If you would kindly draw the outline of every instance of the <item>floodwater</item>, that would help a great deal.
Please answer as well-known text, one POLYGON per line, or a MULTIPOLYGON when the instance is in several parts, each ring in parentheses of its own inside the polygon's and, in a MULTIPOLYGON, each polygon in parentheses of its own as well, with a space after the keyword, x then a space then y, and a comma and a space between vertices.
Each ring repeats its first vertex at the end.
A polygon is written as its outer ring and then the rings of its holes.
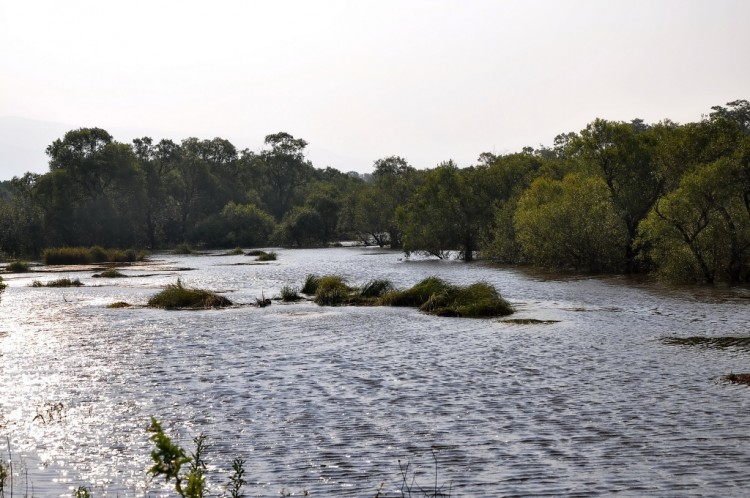
POLYGON ((750 350, 678 346, 662 343, 663 336, 741 336, 750 334, 750 294, 747 289, 676 288, 620 277, 585 278, 534 273, 518 268, 428 260, 406 260, 401 253, 361 248, 278 250, 278 261, 254 265, 252 256, 154 256, 154 264, 124 268, 127 279, 92 279, 93 270, 4 275, 9 286, 0 298, 0 458, 14 463, 14 496, 68 496, 80 485, 90 486, 93 496, 167 496, 170 488, 161 480, 148 480, 151 444, 146 430, 153 415, 185 449, 193 449, 192 437, 205 433, 211 496, 224 492, 233 457, 245 458, 246 495, 373 496, 381 484, 385 496, 400 496, 404 465, 409 483, 433 490, 436 481, 455 497, 575 495, 737 496, 750 494, 750 432, 747 427, 750 388, 719 382, 722 374, 750 371, 750 350), (515 317, 555 322, 516 325, 499 319, 459 319, 428 316, 408 308, 366 307, 321 307, 309 302, 254 308, 255 298, 276 296, 284 285, 301 286, 307 273, 341 275, 354 285, 385 277, 403 289, 433 274, 460 285, 482 280, 491 283, 519 310, 515 317), (179 276, 185 285, 220 291, 240 306, 222 310, 166 311, 144 308, 148 299, 179 276), (31 280, 49 281, 62 275, 81 278, 82 288, 31 288, 31 280), (133 308, 107 309, 113 301, 128 301, 133 308))

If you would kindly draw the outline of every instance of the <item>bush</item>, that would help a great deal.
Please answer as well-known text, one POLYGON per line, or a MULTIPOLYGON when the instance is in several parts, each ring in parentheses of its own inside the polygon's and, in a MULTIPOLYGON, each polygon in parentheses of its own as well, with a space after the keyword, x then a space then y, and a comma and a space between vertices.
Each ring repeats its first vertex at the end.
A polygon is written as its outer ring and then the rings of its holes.
POLYGON ((170 284, 161 292, 149 299, 147 306, 165 309, 176 309, 187 308, 200 309, 217 308, 231 306, 232 302, 226 298, 202 289, 193 289, 184 287, 180 279, 178 279, 176 284, 170 284))
POLYGON ((309 295, 314 295, 316 292, 320 281, 320 277, 312 274, 308 274, 306 278, 305 282, 301 290, 302 293, 309 295))
POLYGON ((31 287, 79 287, 84 285, 78 278, 74 279, 71 279, 67 277, 63 277, 55 280, 50 281, 46 283, 42 283, 41 281, 37 280, 32 281, 31 287))
POLYGON ((318 285, 315 294, 314 302, 320 305, 335 306, 345 304, 348 300, 351 291, 342 278, 338 276, 327 276, 319 279, 318 285))
POLYGON ((16 261, 9 263, 6 267, 6 271, 13 273, 23 273, 29 271, 29 263, 22 261, 16 261))
POLYGON ((440 316, 467 317, 475 318, 480 317, 503 316, 512 314, 514 311, 511 305, 499 295, 495 288, 485 283, 481 282, 464 287, 454 287, 440 293, 433 294, 427 302, 420 306, 421 311, 440 316))
POLYGON ((277 253, 273 252, 267 252, 269 253, 264 253, 259 255, 256 259, 256 261, 273 261, 277 260, 277 253))
POLYGON ((105 270, 98 274, 94 274, 93 277, 98 278, 123 278, 127 276, 114 268, 110 268, 105 270))

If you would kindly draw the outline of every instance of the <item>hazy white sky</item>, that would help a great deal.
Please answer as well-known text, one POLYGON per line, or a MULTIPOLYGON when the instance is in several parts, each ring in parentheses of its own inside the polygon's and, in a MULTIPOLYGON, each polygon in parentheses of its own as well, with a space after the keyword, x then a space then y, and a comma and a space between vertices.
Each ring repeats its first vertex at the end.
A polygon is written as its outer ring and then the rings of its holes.
POLYGON ((583 0, 579 1, 387 0, 164 1, 0 0, 0 180, 28 170, 46 172, 45 146, 69 129, 87 126, 105 127, 119 142, 145 135, 177 139, 226 137, 239 148, 260 149, 265 135, 283 130, 310 142, 308 157, 316 166, 369 172, 375 159, 396 153, 417 167, 430 167, 453 157, 462 167, 473 163, 481 152, 512 153, 527 145, 551 144, 556 133, 579 130, 596 117, 623 120, 639 117, 651 123, 668 117, 679 122, 696 121, 714 105, 750 96, 750 0, 583 0))

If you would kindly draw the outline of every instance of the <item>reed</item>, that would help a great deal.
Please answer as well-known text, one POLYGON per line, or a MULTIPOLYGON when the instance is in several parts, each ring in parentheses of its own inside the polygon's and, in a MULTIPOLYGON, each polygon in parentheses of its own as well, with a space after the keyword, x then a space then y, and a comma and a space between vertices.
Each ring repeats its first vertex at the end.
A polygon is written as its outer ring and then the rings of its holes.
POLYGON ((33 280, 30 287, 79 287, 84 285, 78 278, 74 279, 70 279, 69 277, 63 277, 44 283, 38 280, 33 280))

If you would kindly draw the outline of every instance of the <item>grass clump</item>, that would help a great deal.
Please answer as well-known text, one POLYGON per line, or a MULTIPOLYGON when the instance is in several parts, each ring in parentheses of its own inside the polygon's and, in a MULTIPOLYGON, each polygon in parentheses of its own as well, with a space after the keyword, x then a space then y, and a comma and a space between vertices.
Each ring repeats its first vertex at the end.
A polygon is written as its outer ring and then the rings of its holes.
POLYGON ((302 294, 313 295, 316 293, 320 281, 320 277, 309 273, 306 277, 305 282, 301 290, 302 294))
POLYGON ((346 284, 342 278, 338 276, 326 276, 320 278, 315 293, 314 302, 320 305, 335 306, 345 304, 349 302, 351 290, 346 284))
POLYGON ((750 337, 738 337, 734 336, 720 337, 689 336, 691 337, 668 337, 662 338, 662 342, 669 345, 692 346, 698 346, 723 349, 731 347, 747 349, 750 348, 750 337))
POLYGON ((359 291, 359 296, 363 298, 381 298, 386 294, 395 290, 394 285, 389 280, 381 279, 376 279, 366 283, 359 291))
POLYGON ((282 301, 287 302, 292 302, 297 301, 303 299, 299 294, 297 287, 289 286, 283 286, 280 291, 280 297, 282 301))
POLYGON ((128 303, 123 301, 118 301, 107 305, 107 308, 115 309, 131 307, 131 304, 128 303))
POLYGON ((750 373, 741 373, 737 374, 731 373, 722 377, 723 381, 731 383, 736 384, 750 385, 750 373))
POLYGON ((228 255, 244 255, 244 252, 241 247, 237 246, 231 251, 226 254, 228 255))
POLYGON ((514 310, 510 304, 500 296, 494 287, 484 282, 478 282, 465 287, 455 287, 449 286, 444 290, 431 296, 425 303, 420 306, 420 311, 439 316, 460 317, 468 317, 472 318, 485 317, 503 316, 512 314, 514 310))
POLYGON ((6 266, 6 271, 13 273, 23 273, 29 271, 29 264, 26 262, 17 260, 10 263, 6 266))
POLYGON ((548 324, 559 323, 559 320, 543 320, 528 318, 522 318, 520 319, 510 319, 502 320, 501 323, 505 323, 521 325, 548 324))
POLYGON ((2 276, 0 276, 0 292, 2 292, 7 286, 8 285, 4 283, 3 280, 2 276))
POLYGON ((97 274, 94 274, 93 277, 98 278, 123 278, 128 277, 118 270, 114 268, 109 268, 97 274))
POLYGON ((144 260, 147 255, 143 252, 137 252, 132 249, 123 250, 114 248, 112 249, 106 249, 100 246, 93 246, 91 247, 71 247, 49 248, 45 249, 43 253, 43 259, 46 265, 82 265, 96 263, 113 262, 132 262, 144 260))
POLYGON ((431 297, 436 294, 440 295, 452 291, 452 287, 440 278, 433 276, 427 278, 410 288, 402 291, 394 291, 387 293, 384 297, 384 304, 392 306, 420 307, 430 300, 431 297))
POLYGON ((179 278, 176 284, 170 284, 161 292, 149 299, 147 306, 165 309, 199 309, 218 308, 231 306, 232 302, 226 298, 202 289, 185 288, 179 278))
POLYGON ((71 279, 67 277, 64 277, 44 283, 38 280, 32 281, 31 287, 79 287, 85 285, 77 278, 75 279, 71 279))
POLYGON ((262 255, 257 256, 256 261, 273 261, 277 260, 277 253, 272 251, 271 252, 260 254, 262 255))
POLYGON ((266 252, 261 250, 255 249, 246 253, 246 256, 251 256, 255 257, 260 256, 264 254, 266 254, 266 252))
POLYGON ((194 253, 193 249, 186 243, 182 243, 173 248, 171 252, 172 254, 177 255, 189 255, 194 253))

